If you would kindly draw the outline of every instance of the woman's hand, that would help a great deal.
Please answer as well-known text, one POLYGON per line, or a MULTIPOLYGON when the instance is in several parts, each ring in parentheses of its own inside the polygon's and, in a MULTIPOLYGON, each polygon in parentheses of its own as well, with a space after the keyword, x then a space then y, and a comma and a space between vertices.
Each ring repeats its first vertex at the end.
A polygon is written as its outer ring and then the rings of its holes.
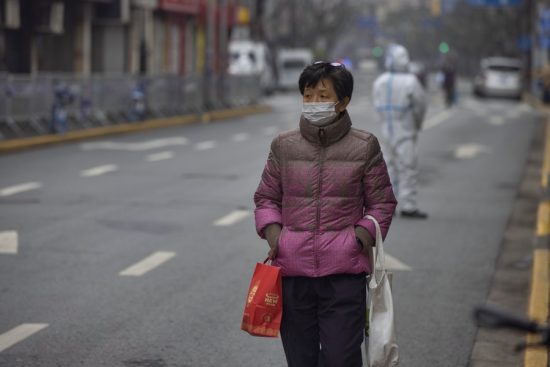
POLYGON ((368 231, 364 228, 360 226, 355 226, 355 234, 358 241, 358 245, 362 246, 362 253, 367 256, 371 265, 373 265, 373 252, 374 240, 368 231))
POLYGON ((281 224, 271 224, 267 226, 264 233, 268 243, 270 249, 268 253, 268 257, 272 260, 277 257, 278 251, 278 245, 279 237, 281 233, 281 224))
POLYGON ((268 258, 271 260, 275 259, 277 257, 278 251, 278 246, 277 246, 273 248, 271 248, 268 252, 268 258))

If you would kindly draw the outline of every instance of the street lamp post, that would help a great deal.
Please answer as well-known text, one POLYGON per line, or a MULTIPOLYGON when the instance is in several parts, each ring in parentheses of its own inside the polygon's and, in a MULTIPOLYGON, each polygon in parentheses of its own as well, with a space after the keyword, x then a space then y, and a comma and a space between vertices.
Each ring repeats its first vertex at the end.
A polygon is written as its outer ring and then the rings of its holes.
POLYGON ((204 72, 204 83, 203 87, 204 107, 209 110, 213 104, 211 89, 213 79, 214 47, 215 14, 215 10, 216 0, 208 0, 206 4, 207 5, 206 36, 206 52, 204 72))
POLYGON ((219 0, 219 49, 218 53, 219 63, 218 62, 219 68, 218 73, 219 77, 218 84, 218 97, 222 105, 225 105, 226 102, 225 97, 225 91, 227 64, 227 0, 219 0))

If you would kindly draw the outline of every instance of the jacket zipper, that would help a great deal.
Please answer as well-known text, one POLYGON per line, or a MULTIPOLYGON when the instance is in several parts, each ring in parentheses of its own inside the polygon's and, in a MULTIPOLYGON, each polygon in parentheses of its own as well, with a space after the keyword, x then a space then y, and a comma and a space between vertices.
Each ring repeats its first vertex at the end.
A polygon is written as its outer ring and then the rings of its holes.
POLYGON ((314 251, 314 255, 315 271, 317 275, 318 273, 319 265, 318 248, 320 237, 320 226, 321 204, 322 181, 323 165, 325 149, 323 145, 325 138, 325 133, 324 129, 319 129, 319 136, 321 144, 320 148, 319 159, 319 173, 318 182, 317 205, 316 236, 314 251))

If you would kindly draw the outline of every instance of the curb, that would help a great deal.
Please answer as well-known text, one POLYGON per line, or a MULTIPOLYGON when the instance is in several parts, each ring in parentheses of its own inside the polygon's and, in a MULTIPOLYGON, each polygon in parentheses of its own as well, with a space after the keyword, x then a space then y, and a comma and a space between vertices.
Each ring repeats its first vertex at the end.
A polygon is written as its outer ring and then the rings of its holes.
POLYGON ((61 135, 44 135, 26 138, 12 139, 0 142, 0 154, 9 153, 43 146, 83 140, 112 135, 125 134, 154 129, 186 125, 199 122, 206 123, 213 121, 241 117, 260 113, 264 113, 272 111, 271 107, 264 105, 255 105, 243 107, 212 111, 201 114, 192 114, 160 119, 153 119, 135 123, 128 123, 109 126, 97 127, 83 130, 71 131, 61 135))
MULTIPOLYGON (((548 200, 550 171, 550 117, 547 117, 544 136, 543 160, 541 169, 540 186, 542 194, 538 205, 535 234, 535 244, 533 252, 533 261, 531 277, 531 284, 529 298, 528 314, 529 318, 545 324, 548 322, 550 301, 550 201, 548 200)), ((525 350, 523 367, 548 367, 548 348, 529 348, 525 350)), ((532 96, 527 94, 525 101, 540 110, 548 114, 550 109, 532 96)), ((527 337, 527 343, 536 343, 539 339, 534 335, 529 334, 527 337)))

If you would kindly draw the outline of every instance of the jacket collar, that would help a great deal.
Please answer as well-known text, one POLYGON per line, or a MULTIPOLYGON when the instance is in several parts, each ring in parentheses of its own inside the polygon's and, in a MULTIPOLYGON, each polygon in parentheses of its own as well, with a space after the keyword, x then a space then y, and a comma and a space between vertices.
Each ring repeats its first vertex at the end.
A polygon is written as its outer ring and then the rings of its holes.
POLYGON ((323 127, 318 127, 312 124, 304 118, 301 117, 299 126, 302 136, 311 143, 323 146, 328 146, 342 139, 350 130, 352 124, 347 109, 335 122, 323 127))

